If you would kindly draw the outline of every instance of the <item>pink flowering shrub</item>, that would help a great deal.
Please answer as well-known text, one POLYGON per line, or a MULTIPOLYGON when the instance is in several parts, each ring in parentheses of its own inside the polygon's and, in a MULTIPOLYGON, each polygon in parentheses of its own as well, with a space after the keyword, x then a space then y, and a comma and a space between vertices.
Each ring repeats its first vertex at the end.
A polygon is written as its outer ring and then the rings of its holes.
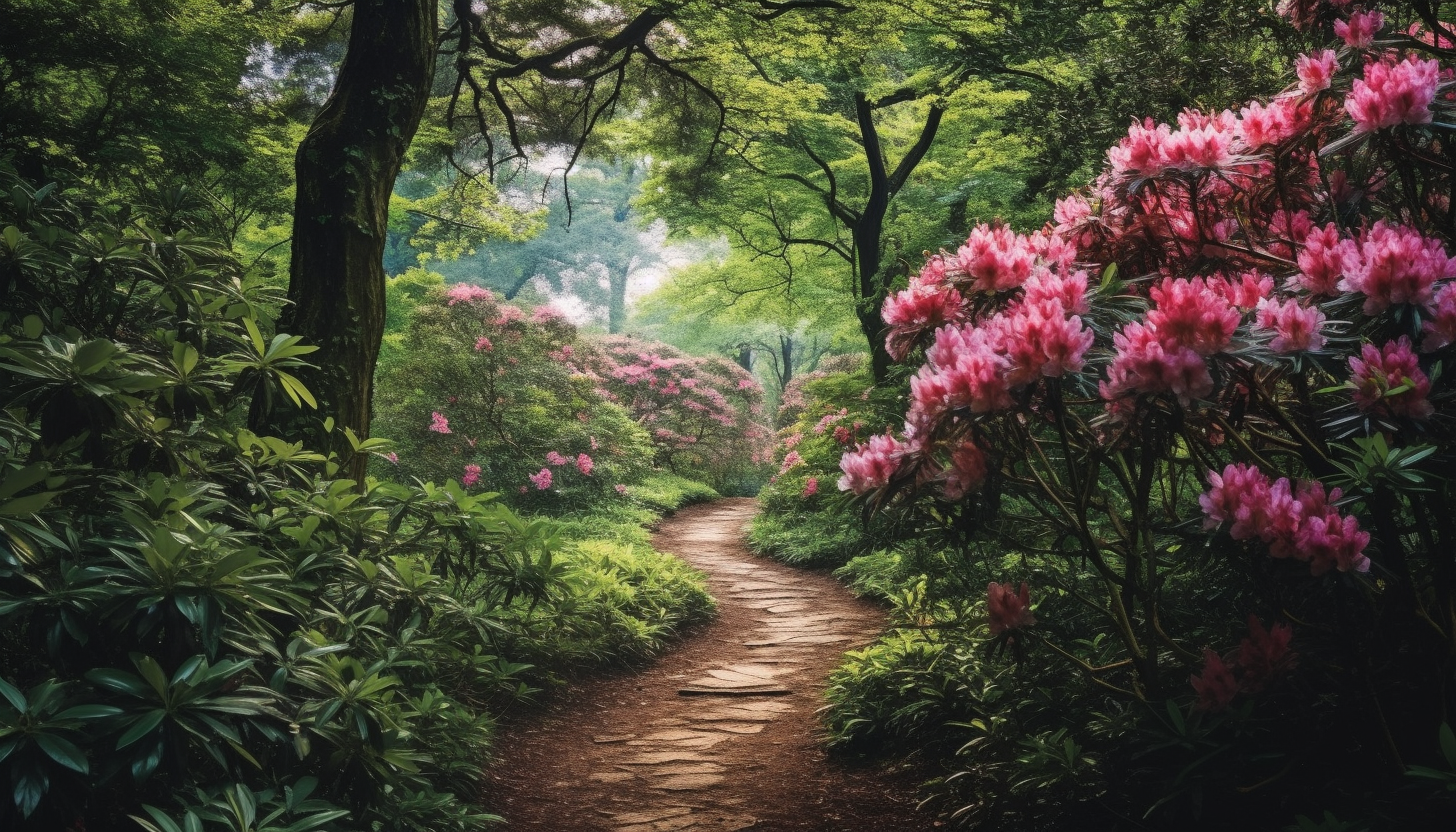
POLYGON ((724 358, 690 356, 668 345, 621 336, 600 336, 580 345, 563 366, 594 387, 599 396, 622 407, 649 432, 654 448, 654 465, 704 479, 716 487, 731 491, 761 482, 761 462, 771 439, 769 429, 763 422, 762 389, 748 373, 724 358))
POLYGON ((382 367, 376 395, 376 433, 393 438, 401 448, 397 469, 379 470, 383 476, 437 481, 454 478, 466 486, 504 494, 503 500, 524 506, 540 502, 580 502, 595 499, 615 482, 637 482, 652 466, 654 453, 648 433, 624 407, 609 400, 595 385, 557 360, 577 355, 583 348, 575 328, 555 312, 531 313, 501 302, 493 293, 473 286, 459 284, 425 294, 394 353, 398 355, 382 367), (553 473, 549 480, 540 476, 542 466, 553 473))
POLYGON ((1107 166, 1085 193, 1058 200, 1052 223, 1024 232, 993 223, 972 227, 964 243, 931 255, 906 288, 886 301, 885 344, 906 367, 908 394, 892 429, 857 435, 841 456, 839 488, 868 511, 897 512, 954 541, 946 547, 991 579, 986 609, 993 635, 1024 630, 1015 659, 1066 664, 1091 694, 1247 715, 1265 709, 1300 729, 1347 722, 1381 735, 1393 755, 1423 754, 1456 694, 1434 681, 1456 648, 1456 571, 1449 563, 1456 537, 1456 481, 1443 473, 1456 457, 1456 395, 1442 369, 1456 356, 1456 261, 1452 255, 1452 60, 1421 27, 1393 40, 1395 11, 1312 0, 1290 0, 1282 8, 1300 27, 1331 40, 1296 63, 1289 87, 1270 98, 1215 111, 1186 110, 1171 124, 1137 120, 1107 153, 1107 166), (1011 579, 1034 569, 1039 603, 1034 627, 1025 584, 1014 594, 1011 579), (1371 699, 1402 712, 1398 727, 1368 710, 1371 699), (1304 701, 1289 699, 1285 676, 1297 676, 1304 701))

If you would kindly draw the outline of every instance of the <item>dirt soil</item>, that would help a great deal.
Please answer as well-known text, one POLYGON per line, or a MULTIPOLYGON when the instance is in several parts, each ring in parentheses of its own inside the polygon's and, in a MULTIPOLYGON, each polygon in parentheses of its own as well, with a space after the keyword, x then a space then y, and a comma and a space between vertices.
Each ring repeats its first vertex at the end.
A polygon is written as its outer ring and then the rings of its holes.
POLYGON ((869 645, 885 622, 881 609, 854 597, 830 576, 792 568, 752 554, 745 546, 745 528, 757 508, 752 499, 727 499, 683 510, 663 523, 653 545, 679 556, 707 574, 719 608, 718 618, 647 669, 589 679, 554 700, 549 708, 504 727, 498 759, 488 773, 490 801, 511 829, 541 832, 724 832, 743 829, 836 832, 908 832, 940 826, 931 816, 916 813, 915 776, 831 759, 822 748, 823 731, 816 717, 827 677, 845 651, 869 645))

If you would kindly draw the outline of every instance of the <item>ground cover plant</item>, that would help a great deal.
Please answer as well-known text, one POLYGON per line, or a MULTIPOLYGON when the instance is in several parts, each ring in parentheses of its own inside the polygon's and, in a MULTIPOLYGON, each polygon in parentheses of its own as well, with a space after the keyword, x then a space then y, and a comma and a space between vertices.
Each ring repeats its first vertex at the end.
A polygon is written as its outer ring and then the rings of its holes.
MULTIPOLYGON (((479 767, 489 752, 495 715, 554 675, 591 663, 637 658, 661 647, 677 629, 712 613, 699 575, 643 545, 571 539, 547 519, 522 516, 458 475, 425 482, 343 479, 344 458, 248 429, 281 409, 319 420, 316 429, 355 453, 388 456, 393 445, 334 427, 296 376, 314 349, 271 325, 278 298, 249 275, 227 248, 167 219, 116 205, 80 180, 35 186, 0 166, 0 608, 0 826, 6 829, 290 830, 479 829, 494 822, 479 793, 479 767)), ((645 483, 643 504, 664 510, 704 492, 673 480, 645 483)), ((613 521, 635 524, 651 514, 631 513, 613 521)))
POLYGON ((868 438, 843 457, 839 485, 875 510, 910 504, 949 546, 867 557, 849 568, 867 586, 899 582, 899 632, 850 660, 836 681, 830 718, 841 739, 928 740, 949 727, 959 743, 961 773, 949 787, 964 819, 1046 823, 1098 806, 1115 826, 1435 829, 1453 812, 1453 647, 1456 643, 1456 571, 1451 560, 1451 385, 1446 369, 1456 335, 1456 262, 1450 256, 1451 31, 1427 4, 1380 11, 1315 1, 1282 6, 1293 25, 1323 43, 1298 60, 1297 77, 1282 94, 1223 111, 1185 110, 1174 124, 1135 122, 1092 188, 1059 201, 1054 224, 1026 235, 999 224, 978 225, 959 249, 938 254, 884 307, 888 350, 915 370, 902 429, 868 438))

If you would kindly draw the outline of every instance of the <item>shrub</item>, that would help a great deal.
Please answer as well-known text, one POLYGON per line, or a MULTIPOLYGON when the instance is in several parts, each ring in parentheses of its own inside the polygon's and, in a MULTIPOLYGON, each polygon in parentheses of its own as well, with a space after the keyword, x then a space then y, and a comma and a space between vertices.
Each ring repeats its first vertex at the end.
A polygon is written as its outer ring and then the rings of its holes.
MULTIPOLYGON (((1434 758, 1437 730, 1454 704, 1447 681, 1456 638, 1448 623, 1456 604, 1449 480, 1451 387, 1442 369, 1456 339, 1456 261, 1450 258, 1449 95, 1441 84, 1451 35, 1431 17, 1391 41, 1348 32, 1380 28, 1380 20, 1320 3, 1284 4, 1307 27, 1337 19, 1345 47, 1313 53, 1299 62, 1299 82, 1272 100, 1217 114, 1186 110, 1175 125, 1135 123, 1090 193, 1059 201, 1055 224, 1026 236, 999 225, 977 226, 959 251, 939 253, 884 309, 890 352, 916 364, 903 431, 874 437, 843 457, 844 484, 874 508, 912 500, 962 538, 967 556, 995 566, 984 614, 951 618, 965 626, 985 621, 988 646, 1031 667, 1023 690, 1066 714, 1062 768, 1081 788, 1090 769, 1070 749, 1095 742, 1107 767, 1099 780, 1123 811, 1247 822, 1335 801, 1320 770, 1338 769, 1353 802, 1396 793, 1390 771, 1434 758), (1093 711, 1130 713, 1140 732, 1098 730, 1093 711), (1053 665, 1074 671, 1073 679, 1047 675, 1053 665)), ((1012 766, 1034 781, 1055 766, 1055 729, 1033 755, 981 756, 969 781, 994 784, 999 765, 1012 766)), ((1405 825, 1429 823, 1451 805, 1391 798, 1381 809, 1405 825)), ((987 790, 976 810, 1001 811, 987 790)))

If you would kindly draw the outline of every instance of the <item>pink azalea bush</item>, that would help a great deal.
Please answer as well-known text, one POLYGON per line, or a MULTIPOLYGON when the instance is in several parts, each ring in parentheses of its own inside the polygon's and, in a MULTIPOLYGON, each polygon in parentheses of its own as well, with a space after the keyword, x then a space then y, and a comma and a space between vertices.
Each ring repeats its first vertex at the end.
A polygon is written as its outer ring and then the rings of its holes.
POLYGON ((1456 701, 1429 673, 1455 650, 1456 571, 1449 567, 1456 491, 1442 472, 1456 453, 1451 385, 1439 371, 1456 357, 1456 258, 1452 258, 1450 123, 1456 120, 1452 61, 1424 22, 1396 40, 1393 13, 1318 0, 1292 0, 1281 7, 1296 25, 1333 41, 1297 60, 1290 85, 1276 96, 1220 110, 1186 110, 1170 123, 1137 120, 1107 153, 1107 166, 1086 192, 1058 200, 1052 222, 1025 233, 993 222, 974 226, 963 244, 936 253, 885 305, 885 347, 907 366, 908 394, 894 429, 856 436, 841 458, 839 488, 869 507, 936 519, 993 577, 985 603, 993 635, 1025 629, 1029 654, 1065 663, 1100 693, 1147 702, 1172 696, 1203 711, 1267 707, 1304 726, 1335 713, 1385 737, 1400 754, 1420 754, 1456 701), (1039 559, 1038 616, 1030 616, 1027 582, 1015 593, 1008 575, 1039 559), (1298 673, 1304 690, 1323 698, 1314 712, 1283 699, 1284 677, 1298 673), (1403 711, 1398 729, 1371 717, 1365 693, 1403 711), (1320 660, 1294 662, 1293 628, 1260 617, 1297 621, 1300 653, 1320 660), (1088 653, 1084 640, 1095 631, 1108 647, 1088 653), (1446 622, 1429 629, 1432 609, 1446 622))
POLYGON ((399 355, 381 366, 376 398, 376 433, 395 439, 402 449, 397 470, 382 472, 385 476, 437 481, 455 479, 463 486, 500 492, 516 504, 589 501, 615 482, 635 482, 652 468, 654 452, 648 432, 627 409, 611 401, 596 385, 558 360, 578 355, 584 348, 576 328, 555 312, 529 312, 505 303, 488 290, 464 284, 430 290, 416 310, 399 355))

